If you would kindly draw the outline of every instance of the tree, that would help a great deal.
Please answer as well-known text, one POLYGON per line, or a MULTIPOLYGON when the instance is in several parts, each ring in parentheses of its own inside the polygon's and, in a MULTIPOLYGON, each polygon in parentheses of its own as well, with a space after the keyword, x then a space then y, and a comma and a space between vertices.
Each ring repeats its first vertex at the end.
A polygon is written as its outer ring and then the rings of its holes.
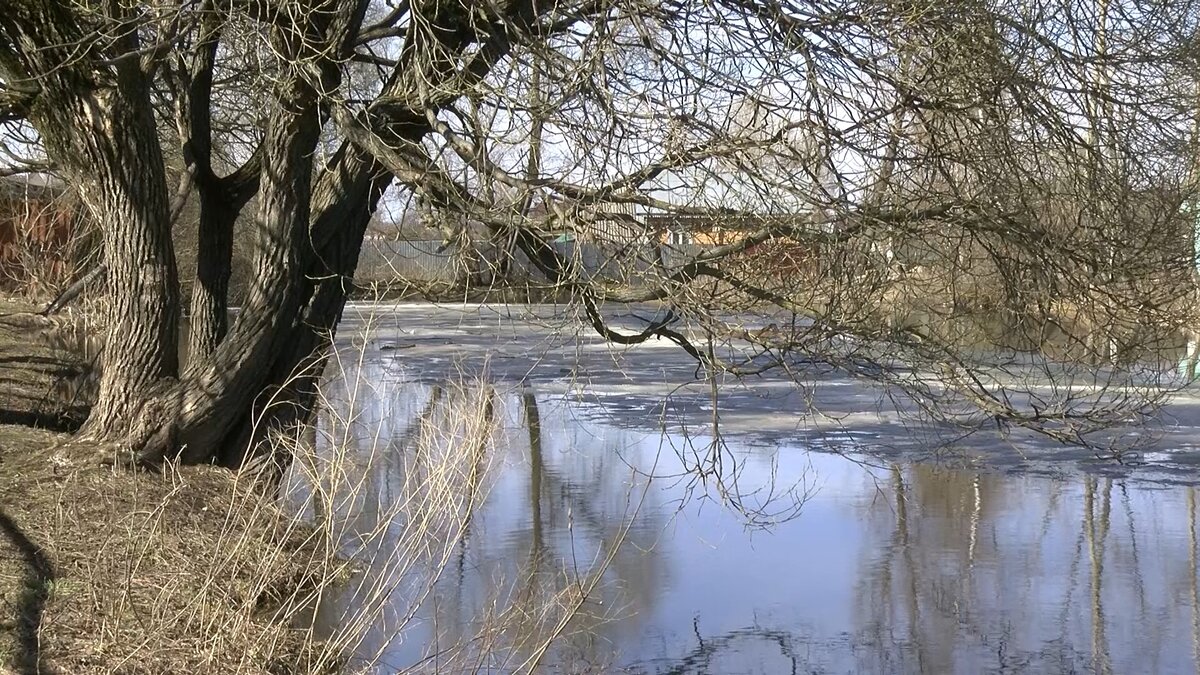
MULTIPOLYGON (((1191 102, 1170 92, 1194 69, 1195 6, 1106 2, 1102 52, 1068 39, 1097 26, 1096 4, 1076 1, 828 4, 819 2, 593 0, 474 2, 335 0, 12 0, 0 16, 0 119, 10 133, 36 132, 35 148, 77 191, 102 229, 110 299, 101 391, 81 436, 142 462, 171 456, 238 467, 250 459, 272 459, 270 436, 307 420, 371 214, 394 181, 434 207, 481 224, 499 241, 511 242, 540 272, 579 299, 592 326, 609 340, 633 344, 656 336, 676 342, 709 370, 743 373, 827 364, 899 386, 955 420, 1006 420, 1066 439, 1142 408, 1143 399, 1102 407, 1094 400, 1021 401, 952 334, 879 320, 889 294, 939 295, 936 283, 885 273, 868 253, 883 231, 926 251, 926 267, 1002 285, 1020 304, 1088 308, 1103 302, 1105 326, 1144 326, 1162 320, 1185 291, 1171 242, 1144 247, 1123 221, 1165 233, 1177 225, 1168 204, 1190 194, 1181 153, 1191 102), (668 268, 630 244, 607 248, 613 260, 638 271, 636 286, 603 284, 550 245, 550 232, 587 230, 606 208, 741 223, 737 240, 707 248, 668 268), (180 295, 170 227, 191 194, 199 203, 198 254, 189 363, 177 362, 180 295), (233 222, 250 203, 256 247, 252 288, 233 325, 225 320, 233 222), (627 335, 604 324, 600 303, 671 301, 669 318, 627 335), (753 252, 782 244, 829 258, 816 275, 767 274, 753 252), (1080 130, 1099 95, 1126 133, 1099 141, 1080 130), (721 318, 731 308, 766 314, 788 330, 755 333, 721 318), (164 146, 177 147, 184 164, 176 188, 170 185, 164 146), (901 362, 937 369, 937 387, 894 366, 901 362), (737 204, 722 204, 716 181, 736 184, 737 204), (713 341, 734 343, 740 356, 719 359, 713 341), (930 64, 908 63, 927 46, 940 56, 930 64), (948 242, 968 242, 971 254, 947 250, 948 242), (1088 74, 1098 67, 1112 75, 1099 84, 1088 74), (750 109, 753 124, 727 124, 750 109)), ((629 215, 628 239, 645 240, 644 221, 629 215)))

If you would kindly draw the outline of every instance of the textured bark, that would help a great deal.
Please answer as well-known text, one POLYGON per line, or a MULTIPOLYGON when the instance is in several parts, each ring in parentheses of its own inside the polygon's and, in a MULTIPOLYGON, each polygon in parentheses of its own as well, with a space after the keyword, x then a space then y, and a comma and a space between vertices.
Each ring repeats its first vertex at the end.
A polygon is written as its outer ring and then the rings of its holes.
POLYGON ((228 294, 232 265, 234 226, 246 203, 258 189, 259 155, 254 158, 234 174, 199 187, 200 201, 198 234, 197 267, 191 302, 191 326, 189 336, 189 360, 198 361, 209 357, 228 333, 228 294))
MULTIPOLYGON (((91 52, 105 46, 122 51, 137 51, 137 33, 130 31, 102 46, 63 4, 25 0, 0 12, 0 67, 8 80, 28 86, 32 99, 28 117, 41 134, 49 153, 78 191, 97 222, 104 224, 103 238, 110 296, 103 372, 98 398, 84 430, 93 438, 123 433, 143 416, 143 405, 164 382, 177 374, 178 283, 170 234, 168 190, 146 74, 139 67, 138 59, 127 59, 98 71, 87 66, 91 52)), ((111 7, 116 19, 126 18, 121 7, 111 7)))
POLYGON ((128 93, 132 101, 120 95, 111 97, 106 106, 92 99, 84 100, 76 125, 98 113, 114 120, 80 139, 82 150, 73 182, 80 187, 96 221, 106 223, 103 238, 109 296, 106 340, 99 396, 84 430, 95 437, 122 433, 142 415, 142 410, 130 410, 129 402, 151 397, 162 381, 178 373, 178 283, 170 235, 169 200, 161 153, 145 87, 139 87, 128 93))
MULTIPOLYGON (((110 297, 104 370, 98 402, 88 426, 104 426, 118 414, 125 399, 145 393, 151 384, 177 374, 178 284, 169 229, 168 197, 161 152, 145 88, 131 92, 132 101, 113 96, 107 110, 115 120, 104 130, 110 133, 85 136, 86 170, 74 178, 85 193, 90 192, 89 205, 98 221, 110 224, 104 229, 104 248, 110 297)), ((86 120, 92 110, 79 115, 86 120)))
MULTIPOLYGON (((115 441, 132 452, 161 458, 182 445, 192 445, 210 457, 262 388, 287 340, 304 296, 314 152, 320 125, 318 88, 336 85, 337 70, 330 59, 322 72, 328 81, 314 81, 311 72, 292 72, 278 84, 277 105, 268 123, 261 153, 265 172, 256 219, 257 256, 253 287, 239 322, 219 345, 228 262, 222 240, 227 240, 230 212, 212 200, 230 196, 220 183, 209 190, 208 253, 201 273, 207 276, 205 348, 215 346, 208 358, 196 358, 178 381, 178 287, 170 236, 169 197, 146 74, 135 57, 101 69, 79 57, 31 47, 27 53, 0 53, 8 81, 38 81, 31 118, 72 183, 79 187, 98 222, 102 222, 112 304, 100 394, 85 429, 92 440, 115 441)), ((0 23, 0 46, 60 44, 76 49, 91 40, 66 6, 29 0, 0 23)), ((273 37, 277 50, 299 63, 328 42, 335 12, 314 11, 310 20, 279 29, 273 37)), ((207 130, 203 116, 189 116, 205 139, 191 150, 207 166, 207 130)), ((135 32, 119 37, 118 54, 137 52, 135 32)), ((211 174, 199 180, 213 187, 211 174)))
POLYGON ((202 190, 200 196, 196 277, 192 290, 188 359, 193 362, 209 357, 228 332, 228 289, 232 266, 233 230, 238 213, 227 206, 218 192, 202 190))
MULTIPOLYGON (((197 406, 194 397, 185 401, 184 410, 205 407, 210 411, 185 424, 181 437, 184 461, 202 461, 211 456, 230 468, 273 459, 277 469, 286 462, 267 441, 273 434, 310 421, 319 382, 348 293, 367 224, 380 196, 392 179, 391 173, 365 148, 346 141, 326 168, 316 189, 311 229, 290 241, 299 247, 301 275, 272 281, 268 287, 277 295, 265 301, 257 301, 254 291, 232 333, 214 354, 215 370, 204 373, 188 370, 185 397, 213 389, 221 374, 257 379, 257 386, 224 385, 222 396, 197 406), (250 335, 268 350, 263 358, 221 363, 222 354, 245 355, 255 351, 250 335)), ((414 144, 431 130, 427 119, 416 112, 398 110, 389 102, 388 121, 379 131, 395 142, 414 144)), ((380 100, 389 101, 405 87, 408 72, 398 67, 380 100)), ((442 31, 435 38, 444 48, 463 49, 470 39, 464 34, 442 31)), ((267 193, 275 162, 268 153, 264 158, 263 199, 267 193)), ((281 270, 277 261, 259 269, 265 276, 281 270)), ((455 70, 444 64, 437 77, 450 77, 455 70)), ((410 47, 407 57, 421 60, 410 47)))
POLYGON ((379 199, 391 180, 391 175, 357 150, 346 145, 335 161, 340 170, 328 173, 316 196, 321 206, 320 215, 314 219, 312 230, 314 247, 307 262, 308 270, 307 303, 290 332, 291 338, 275 360, 267 386, 241 425, 223 446, 219 462, 230 467, 238 467, 256 459, 271 462, 276 470, 284 469, 288 460, 286 446, 274 446, 268 442, 274 434, 290 432, 295 426, 311 423, 320 384, 353 279, 367 225, 379 199))

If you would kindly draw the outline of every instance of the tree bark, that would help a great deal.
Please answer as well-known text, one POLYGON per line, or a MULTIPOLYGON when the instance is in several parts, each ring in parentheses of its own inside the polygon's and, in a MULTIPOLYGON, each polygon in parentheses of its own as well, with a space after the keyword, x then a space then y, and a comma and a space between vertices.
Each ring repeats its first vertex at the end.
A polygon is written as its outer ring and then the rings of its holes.
POLYGON ((204 359, 212 354, 228 332, 228 289, 232 266, 233 230, 238 211, 230 208, 217 191, 201 189, 200 196, 196 274, 192 291, 188 357, 189 363, 204 359))
MULTIPOLYGON (((136 59, 126 59, 95 70, 79 50, 87 50, 90 58, 101 48, 67 4, 27 0, 6 8, 0 17, 0 70, 8 80, 28 88, 32 100, 28 117, 41 134, 48 152, 80 195, 96 221, 103 224, 104 257, 108 272, 107 336, 98 398, 84 427, 85 437, 96 439, 122 433, 144 413, 142 404, 178 373, 178 282, 170 233, 169 200, 163 159, 150 96, 149 78, 136 59)), ((114 36, 108 46, 123 52, 136 52, 139 47, 135 30, 114 36)), ((112 21, 130 20, 129 9, 111 5, 112 21)))
POLYGON ((103 435, 125 428, 140 411, 129 409, 128 402, 150 396, 158 383, 178 373, 178 283, 169 225, 169 200, 161 152, 146 86, 133 74, 114 91, 85 95, 74 103, 70 126, 83 132, 74 136, 73 148, 59 153, 78 152, 65 166, 96 221, 106 223, 103 234, 108 290, 105 349, 99 396, 84 429, 86 435, 103 435))
POLYGON ((355 148, 347 145, 340 152, 337 161, 342 170, 330 172, 318 191, 317 198, 323 206, 312 224, 313 250, 307 266, 309 270, 305 307, 290 331, 290 339, 273 364, 268 383, 241 425, 222 446, 218 461, 225 466, 236 468, 255 461, 268 462, 278 474, 290 461, 288 444, 270 442, 298 426, 311 423, 320 384, 349 292, 353 287, 353 278, 367 225, 379 199, 391 181, 391 175, 355 148))
POLYGON ((117 119, 105 129, 112 135, 93 134, 86 143, 86 166, 72 178, 84 194, 95 219, 108 224, 104 231, 104 253, 108 274, 107 334, 99 396, 84 430, 89 434, 108 434, 129 424, 138 411, 129 410, 128 401, 150 396, 154 386, 178 373, 178 281, 169 229, 168 198, 161 154, 147 99, 145 106, 117 100, 106 111, 98 105, 80 113, 80 118, 107 113, 117 119))
POLYGON ((197 268, 191 303, 191 324, 189 336, 189 362, 196 362, 210 357, 229 332, 229 282, 232 270, 233 242, 235 225, 245 205, 258 190, 261 156, 257 151, 253 158, 231 175, 220 179, 208 176, 209 180, 199 182, 200 203, 198 233, 197 268))

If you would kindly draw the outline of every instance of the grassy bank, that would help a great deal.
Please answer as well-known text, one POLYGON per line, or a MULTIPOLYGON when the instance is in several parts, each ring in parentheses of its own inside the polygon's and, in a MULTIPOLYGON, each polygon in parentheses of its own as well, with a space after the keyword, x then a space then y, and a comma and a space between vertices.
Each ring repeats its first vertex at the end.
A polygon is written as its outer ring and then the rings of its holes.
POLYGON ((0 429, 0 635, 0 656, 17 673, 302 673, 334 670, 334 659, 304 633, 289 627, 314 587, 313 570, 326 570, 326 554, 317 536, 283 515, 227 471, 200 467, 152 474, 93 469, 64 472, 51 457, 64 435, 4 425, 0 429))
POLYGON ((69 312, 50 317, 41 317, 32 303, 0 299, 0 424, 20 424, 60 430, 74 429, 85 419, 95 388, 95 371, 98 353, 98 341, 94 336, 95 328, 83 313, 69 312))
POLYGON ((570 303, 573 298, 570 288, 562 285, 532 283, 508 286, 466 286, 442 282, 397 281, 357 285, 350 291, 350 300, 361 302, 401 302, 405 301, 457 303, 508 303, 515 304, 570 303))

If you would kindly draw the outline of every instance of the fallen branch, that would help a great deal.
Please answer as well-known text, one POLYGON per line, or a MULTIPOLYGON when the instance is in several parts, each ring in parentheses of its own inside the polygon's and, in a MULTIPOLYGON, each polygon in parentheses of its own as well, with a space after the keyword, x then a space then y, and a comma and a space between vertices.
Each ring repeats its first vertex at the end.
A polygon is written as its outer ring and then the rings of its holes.
POLYGON ((81 294, 84 289, 93 281, 105 275, 107 271, 107 265, 102 263, 73 283, 64 290, 39 313, 43 316, 47 316, 60 310, 81 294))

